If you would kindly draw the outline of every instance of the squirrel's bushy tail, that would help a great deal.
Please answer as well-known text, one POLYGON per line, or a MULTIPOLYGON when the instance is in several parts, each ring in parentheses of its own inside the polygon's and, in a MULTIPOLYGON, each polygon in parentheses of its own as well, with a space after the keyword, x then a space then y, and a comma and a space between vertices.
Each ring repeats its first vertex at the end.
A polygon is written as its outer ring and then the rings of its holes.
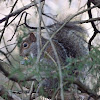
MULTIPOLYGON (((69 23, 68 23, 54 36, 53 40, 54 39, 58 40, 59 44, 60 42, 64 47, 66 51, 68 56, 75 57, 75 58, 78 57, 87 55, 89 50, 88 49, 88 45, 86 40, 87 36, 87 32, 80 26, 75 25, 75 23, 73 22, 69 23)), ((57 32, 57 28, 58 30, 62 24, 59 23, 58 25, 58 23, 54 25, 53 28, 50 28, 50 33, 53 34, 56 30, 57 32)))

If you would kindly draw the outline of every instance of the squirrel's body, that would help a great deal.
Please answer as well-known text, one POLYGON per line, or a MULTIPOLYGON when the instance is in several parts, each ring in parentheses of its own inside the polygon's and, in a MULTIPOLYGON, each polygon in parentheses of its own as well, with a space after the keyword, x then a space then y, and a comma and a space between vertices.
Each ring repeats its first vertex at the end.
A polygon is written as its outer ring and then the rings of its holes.
MULTIPOLYGON (((65 57, 74 57, 74 58, 87 55, 88 53, 88 48, 87 44, 84 40, 84 37, 86 33, 82 27, 78 26, 73 23, 69 23, 65 25, 53 38, 54 39, 52 39, 55 46, 56 50, 58 54, 59 60, 60 58, 61 63, 67 63, 65 62, 67 58, 65 57)), ((37 54, 37 44, 35 35, 32 32, 29 37, 24 40, 21 45, 20 52, 21 56, 28 56, 26 55, 33 54, 36 58, 37 54), (24 45, 26 42, 28 46, 26 47, 24 47, 24 45)), ((51 44, 49 43, 43 52, 42 57, 41 55, 41 59, 46 60, 46 62, 47 62, 51 63, 51 59, 44 54, 49 54, 54 61, 56 62, 56 58, 53 51, 51 44)), ((62 24, 58 24, 58 23, 49 28, 50 37, 62 24)), ((43 48, 44 44, 48 41, 42 37, 41 40, 42 46, 43 48)))

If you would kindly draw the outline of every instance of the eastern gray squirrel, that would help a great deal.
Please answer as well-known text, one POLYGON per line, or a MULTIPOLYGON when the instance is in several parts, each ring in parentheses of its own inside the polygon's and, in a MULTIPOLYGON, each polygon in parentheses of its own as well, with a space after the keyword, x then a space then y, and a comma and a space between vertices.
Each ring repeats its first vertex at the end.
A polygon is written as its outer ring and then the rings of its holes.
MULTIPOLYGON (((54 36, 52 40, 55 46, 59 58, 61 63, 63 64, 67 63, 66 62, 67 57, 71 57, 75 58, 87 55, 88 53, 88 46, 85 40, 84 39, 86 38, 84 38, 87 33, 86 32, 82 27, 75 25, 75 23, 74 22, 70 22, 68 23, 54 36)), ((26 57, 24 56, 29 56, 27 55, 31 54, 36 57, 37 55, 37 41, 36 37, 32 32, 31 34, 30 32, 29 37, 28 37, 24 40, 23 41, 21 44, 20 51, 20 55, 26 57)), ((55 62, 56 60, 53 50, 52 51, 52 47, 50 43, 49 43, 43 52, 42 57, 41 55, 41 59, 45 59, 47 63, 48 62, 51 63, 51 59, 49 57, 45 56, 45 52, 51 56, 54 60, 55 62)), ((61 23, 57 23, 55 24, 49 28, 49 32, 51 36, 53 33, 54 32, 63 24, 61 23)), ((47 39, 44 39, 43 37, 41 38, 42 48, 47 41, 47 39)))
MULTIPOLYGON (((67 64, 68 63, 67 60, 68 57, 78 58, 78 57, 87 55, 88 53, 88 45, 84 39, 85 39, 85 36, 87 33, 82 27, 78 26, 71 22, 72 23, 67 23, 53 38, 52 40, 56 49, 56 50, 58 54, 59 59, 62 66, 67 64)), ((37 46, 37 40, 35 34, 36 33, 29 33, 29 36, 22 41, 20 49, 20 55, 24 57, 27 56, 31 55, 30 54, 34 57, 37 57, 37 52, 38 54, 37 49, 38 49, 37 46)), ((45 80, 44 80, 42 85, 46 95, 46 97, 51 98, 54 92, 55 88, 57 89, 58 83, 59 82, 58 79, 50 77, 48 78, 45 77, 45 80)), ((50 43, 49 43, 44 50, 41 56, 40 61, 42 61, 51 66, 50 67, 50 69, 52 65, 53 67, 53 63, 56 62, 56 58, 54 54, 54 52, 50 43), (50 58, 48 55, 48 54, 51 56, 50 58)), ((49 35, 51 36, 62 24, 59 23, 58 25, 58 23, 54 25, 49 28, 49 35)), ((41 37, 41 48, 43 47, 48 40, 43 37, 41 37)), ((44 64, 43 66, 43 71, 44 69, 44 64)), ((54 65, 53 69, 54 71, 54 67, 55 67, 54 65)), ((45 67, 48 68, 48 67, 49 66, 45 67)), ((54 75, 53 72, 52 75, 54 75)), ((45 75, 44 73, 43 75, 45 75)), ((51 74, 51 71, 50 72, 51 74)))

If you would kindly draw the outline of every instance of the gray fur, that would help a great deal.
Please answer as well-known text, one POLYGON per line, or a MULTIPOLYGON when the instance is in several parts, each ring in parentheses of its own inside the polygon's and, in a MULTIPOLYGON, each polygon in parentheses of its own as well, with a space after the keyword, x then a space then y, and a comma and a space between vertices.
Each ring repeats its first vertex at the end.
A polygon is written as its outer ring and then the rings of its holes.
MULTIPOLYGON (((66 57, 72 57, 76 58, 82 56, 84 56, 88 54, 88 46, 85 40, 85 36, 87 35, 87 32, 81 27, 74 24, 76 23, 72 22, 71 23, 67 23, 53 38, 53 42, 54 42, 58 55, 61 61, 62 62, 66 62, 64 61, 68 58, 66 57)), ((23 40, 29 42, 30 46, 29 48, 25 49, 23 49, 22 45, 20 51, 20 52, 22 56, 25 56, 31 54, 29 53, 33 53, 33 56, 37 56, 37 44, 36 42, 32 42, 28 39, 30 38, 25 38, 27 39, 23 40)), ((51 35, 56 31, 57 31, 62 24, 63 23, 58 23, 53 25, 49 28, 50 34, 51 35)), ((41 39, 42 41, 42 46, 44 46, 44 45, 47 41, 47 40, 43 38, 41 39)), ((51 50, 51 55, 55 61, 56 61, 56 60, 53 50, 51 50)), ((49 43, 45 50, 43 51, 45 51, 51 46, 50 43, 49 43)), ((42 60, 44 56, 44 53, 41 58, 42 60)))
MULTIPOLYGON (((81 27, 74 24, 76 23, 72 22, 71 23, 67 23, 54 37, 54 39, 57 39, 61 44, 62 42, 62 44, 66 50, 68 55, 68 56, 75 57, 75 58, 80 56, 84 56, 88 54, 88 45, 85 39, 87 36, 87 32, 81 27)), ((56 31, 58 31, 56 30, 60 28, 59 27, 63 24, 56 24, 50 28, 51 34, 51 35, 56 31), (53 27, 55 28, 52 28, 53 27)))

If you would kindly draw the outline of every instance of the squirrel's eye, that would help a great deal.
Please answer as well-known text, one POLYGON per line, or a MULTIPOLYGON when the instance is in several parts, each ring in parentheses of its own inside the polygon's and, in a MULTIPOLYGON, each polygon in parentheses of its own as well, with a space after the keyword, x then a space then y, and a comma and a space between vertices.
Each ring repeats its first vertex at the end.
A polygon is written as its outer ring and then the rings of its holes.
POLYGON ((27 48, 28 47, 28 43, 25 42, 23 45, 24 48, 27 48))

